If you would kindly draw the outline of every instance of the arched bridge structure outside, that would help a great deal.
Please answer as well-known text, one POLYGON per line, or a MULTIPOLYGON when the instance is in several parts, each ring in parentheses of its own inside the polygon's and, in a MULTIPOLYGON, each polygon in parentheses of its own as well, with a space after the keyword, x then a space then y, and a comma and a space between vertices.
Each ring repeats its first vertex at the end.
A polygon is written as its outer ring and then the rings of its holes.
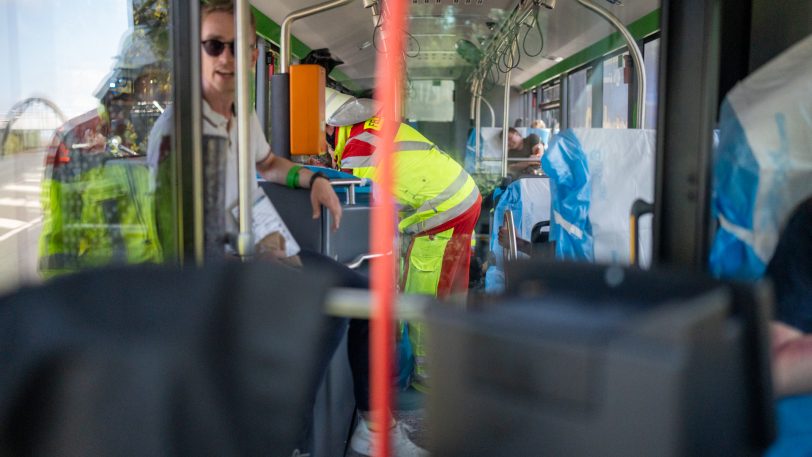
POLYGON ((31 106, 37 104, 45 105, 53 111, 59 119, 61 123, 65 123, 67 120, 65 115, 57 105, 48 99, 41 97, 30 97, 13 105, 6 116, 7 122, 0 132, 0 157, 5 156, 5 144, 13 125, 26 111, 31 106))

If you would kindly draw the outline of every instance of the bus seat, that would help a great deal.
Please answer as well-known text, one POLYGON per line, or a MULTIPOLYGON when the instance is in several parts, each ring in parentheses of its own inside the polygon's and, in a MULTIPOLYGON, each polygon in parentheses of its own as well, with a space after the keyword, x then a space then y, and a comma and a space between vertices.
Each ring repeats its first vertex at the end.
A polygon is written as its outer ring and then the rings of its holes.
MULTIPOLYGON (((473 309, 430 308, 426 318, 431 334, 432 393, 427 404, 429 452, 445 457, 538 456, 761 456, 775 435, 773 396, 769 375, 769 338, 767 329, 770 303, 761 285, 718 283, 702 275, 683 272, 644 271, 634 268, 533 260, 508 264, 510 281, 504 297, 473 309)), ((785 455, 810 455, 789 447, 785 455)))
MULTIPOLYGON (((501 175, 502 143, 501 135, 503 130, 501 127, 483 127, 481 130, 481 141, 480 145, 481 149, 480 153, 476 158, 476 166, 473 172, 484 174, 501 175)), ((475 138, 472 133, 469 140, 471 152, 475 149, 473 141, 475 138)))
POLYGON ((536 134, 544 145, 547 146, 549 143, 551 135, 551 129, 547 128, 517 128, 524 138, 531 134, 536 134), (521 131, 524 130, 524 132, 521 131))
MULTIPOLYGON (((556 256, 560 258, 596 262, 626 264, 630 263, 630 231, 629 216, 633 202, 639 198, 653 202, 654 181, 655 130, 631 129, 579 129, 565 129, 554 137, 542 158, 542 168, 549 177, 552 197, 552 215, 550 239, 556 243, 556 256)), ((646 266, 650 265, 652 236, 651 219, 646 217, 640 221, 640 264, 646 266)))
MULTIPOLYGON (((369 238, 371 185, 356 187, 356 204, 345 204, 341 188, 336 188, 343 211, 341 226, 335 233, 330 228, 332 221, 329 211, 323 210, 321 219, 317 220, 311 218, 309 190, 291 189, 268 182, 259 183, 268 196, 302 249, 326 256, 346 265, 369 253, 369 238)), ((343 455, 346 442, 354 418, 355 404, 350 367, 347 359, 346 340, 346 331, 330 361, 319 387, 313 410, 313 423, 308 438, 307 446, 315 457, 324 456, 343 455)), ((312 167, 313 171, 321 171, 331 179, 347 179, 356 177, 339 171, 312 167)), ((369 265, 366 261, 356 271, 367 275, 369 265)))
POLYGON ((56 278, 42 286, 27 288, 0 299, 0 439, 0 455, 106 455, 129 456, 158 455, 292 455, 300 432, 318 375, 317 362, 323 355, 329 331, 323 312, 324 297, 333 280, 329 274, 308 277, 275 264, 229 262, 182 270, 163 266, 143 265, 88 271, 56 278))
MULTIPOLYGON (((344 264, 348 264, 369 253, 369 233, 371 184, 356 187, 356 204, 346 204, 342 192, 347 192, 339 187, 336 191, 342 204, 343 215, 340 228, 336 232, 330 229, 332 221, 330 213, 323 209, 321 219, 313 220, 311 216, 310 194, 308 190, 290 189, 280 185, 268 182, 260 182, 260 186, 265 191, 301 248, 325 255, 344 264)), ((354 178, 354 176, 339 172, 329 175, 332 179, 345 179, 345 175, 354 178)))
POLYGON ((720 223, 711 248, 709 263, 711 272, 719 277, 742 279, 757 279, 762 276, 778 242, 778 237, 792 210, 812 193, 812 120, 808 111, 812 102, 812 37, 808 37, 786 51, 739 83, 729 92, 721 106, 719 146, 713 161, 712 211, 720 223))
POLYGON ((518 237, 528 240, 532 239, 532 229, 538 222, 550 220, 550 183, 548 177, 536 176, 526 176, 513 181, 500 196, 494 210, 490 236, 490 251, 493 255, 495 263, 489 266, 486 272, 485 283, 485 290, 489 293, 500 293, 504 288, 504 269, 503 250, 498 241, 498 232, 504 221, 504 213, 508 210, 512 211, 516 232, 518 237))

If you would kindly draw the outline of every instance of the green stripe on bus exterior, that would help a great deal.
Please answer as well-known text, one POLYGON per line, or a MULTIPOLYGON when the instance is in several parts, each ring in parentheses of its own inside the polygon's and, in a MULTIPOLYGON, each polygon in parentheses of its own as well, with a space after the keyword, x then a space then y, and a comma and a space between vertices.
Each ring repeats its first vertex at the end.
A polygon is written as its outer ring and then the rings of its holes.
MULTIPOLYGON (((579 67, 625 46, 625 41, 618 31, 578 52, 545 70, 520 85, 521 89, 528 90, 571 70, 579 67)), ((660 26, 660 8, 631 23, 628 28, 635 40, 640 40, 658 31, 660 26)))
MULTIPOLYGON (((267 40, 279 45, 281 32, 281 26, 267 16, 255 7, 251 6, 256 20, 257 34, 267 40)), ((306 56, 312 50, 306 44, 294 36, 291 36, 291 52, 292 56, 300 59, 306 56)), ((346 75, 338 69, 334 69, 330 74, 333 79, 340 82, 349 89, 357 92, 361 89, 346 75)))

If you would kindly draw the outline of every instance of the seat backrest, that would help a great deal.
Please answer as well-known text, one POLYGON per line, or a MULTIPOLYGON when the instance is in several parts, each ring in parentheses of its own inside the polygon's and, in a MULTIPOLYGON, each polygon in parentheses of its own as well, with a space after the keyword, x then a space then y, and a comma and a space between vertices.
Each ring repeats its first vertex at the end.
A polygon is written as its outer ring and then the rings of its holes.
MULTIPOLYGON (((548 145, 551 135, 551 129, 547 128, 523 128, 524 132, 522 134, 523 137, 526 137, 531 134, 536 134, 544 145, 548 145)), ((521 129, 519 129, 521 134, 521 129)))
POLYGON ((709 263, 711 272, 720 277, 742 279, 756 279, 762 276, 778 242, 778 238, 792 211, 799 203, 812 195, 812 119, 809 115, 809 107, 812 103, 812 37, 808 37, 748 76, 729 92, 720 108, 719 145, 714 158, 713 169, 714 174, 712 198, 714 215, 718 218, 719 227, 712 245, 709 263))
POLYGON ((308 386, 315 385, 317 351, 326 338, 322 303, 332 278, 323 274, 304 275, 277 265, 231 263, 181 271, 167 267, 141 266, 85 272, 58 278, 40 287, 24 289, 0 301, 0 455, 277 455, 284 456, 292 454, 308 405, 308 386))
MULTIPOLYGON (((542 169, 550 178, 552 201, 551 241, 556 241, 556 255, 561 258, 610 263, 628 264, 630 260, 630 228, 629 217, 633 202, 638 198, 653 202, 654 192, 655 131, 634 129, 565 129, 555 136, 542 158, 542 169)), ((639 248, 641 265, 649 265, 651 256, 651 218, 643 217, 639 225, 640 244, 639 248)))
POLYGON ((504 224, 504 211, 512 211, 517 237, 527 240, 531 240, 533 226, 542 221, 549 221, 551 212, 550 199, 550 185, 548 177, 536 176, 527 176, 518 179, 509 184, 505 190, 500 196, 494 210, 490 236, 490 251, 496 261, 495 265, 490 266, 486 276, 486 291, 496 293, 501 292, 504 286, 503 279, 503 251, 498 241, 498 230, 504 224))

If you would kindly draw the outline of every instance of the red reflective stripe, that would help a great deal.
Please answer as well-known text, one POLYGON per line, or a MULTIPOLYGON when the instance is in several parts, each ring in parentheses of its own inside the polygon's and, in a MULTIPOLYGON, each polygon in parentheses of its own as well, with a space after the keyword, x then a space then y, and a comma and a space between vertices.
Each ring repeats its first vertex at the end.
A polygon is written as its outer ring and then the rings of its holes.
MULTIPOLYGON (((386 53, 378 57, 376 65, 375 98, 383 108, 383 118, 391 121, 384 122, 379 136, 381 140, 377 153, 380 157, 378 168, 378 190, 382 198, 377 199, 373 211, 370 228, 372 247, 371 253, 384 253, 392 251, 395 237, 395 221, 396 214, 393 202, 394 176, 394 142, 400 122, 399 113, 402 91, 404 36, 409 25, 405 19, 408 5, 406 1, 394 1, 387 4, 383 11, 381 36, 386 53)), ((371 369, 372 416, 376 431, 373 436, 373 457, 389 457, 391 453, 391 438, 389 432, 390 411, 393 393, 391 384, 394 347, 394 305, 396 273, 395 255, 376 258, 372 262, 371 280, 373 299, 370 346, 371 354, 371 369)))
POLYGON ((371 156, 375 152, 376 148, 375 146, 369 143, 362 141, 354 141, 351 137, 345 147, 344 151, 342 155, 342 160, 351 157, 360 157, 371 156))

